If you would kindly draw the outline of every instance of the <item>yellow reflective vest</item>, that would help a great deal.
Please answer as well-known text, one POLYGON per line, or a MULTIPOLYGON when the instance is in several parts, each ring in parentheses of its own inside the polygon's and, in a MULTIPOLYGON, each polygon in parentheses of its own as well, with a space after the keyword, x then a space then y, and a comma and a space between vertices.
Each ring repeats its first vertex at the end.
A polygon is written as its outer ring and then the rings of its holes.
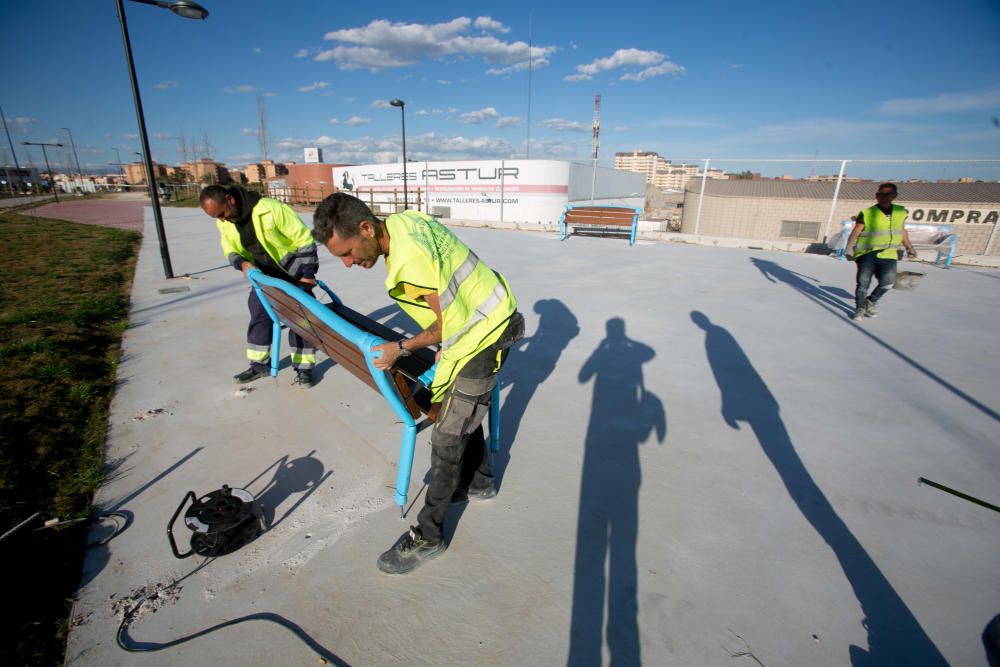
POLYGON ((855 258, 870 252, 877 252, 877 258, 898 259, 897 249, 902 245, 902 232, 909 212, 903 206, 893 205, 891 214, 888 218, 878 206, 874 205, 862 211, 864 230, 859 234, 855 249, 855 258))
MULTIPOLYGON (((309 229, 289 206, 279 201, 268 198, 261 198, 251 211, 251 219, 256 237, 267 254, 293 278, 312 277, 316 274, 317 262, 315 244, 309 229)), ((215 220, 219 232, 222 250, 230 264, 239 269, 238 260, 242 259, 255 264, 252 254, 243 246, 236 225, 229 221, 215 220)))
POLYGON ((448 229, 432 217, 417 211, 407 211, 388 216, 385 222, 390 241, 385 285, 390 296, 425 330, 437 320, 433 310, 421 299, 408 295, 404 284, 435 292, 439 296, 442 318, 442 352, 431 389, 433 401, 438 402, 466 362, 499 338, 516 308, 516 300, 503 276, 491 269, 448 229))

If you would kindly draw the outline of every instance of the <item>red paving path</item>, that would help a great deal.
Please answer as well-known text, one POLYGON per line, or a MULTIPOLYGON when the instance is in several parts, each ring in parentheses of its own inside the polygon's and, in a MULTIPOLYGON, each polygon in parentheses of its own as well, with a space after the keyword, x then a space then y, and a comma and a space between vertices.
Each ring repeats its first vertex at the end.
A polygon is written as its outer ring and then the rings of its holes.
POLYGON ((143 232, 143 208, 149 202, 139 201, 119 201, 104 199, 72 201, 48 204, 31 210, 36 215, 56 219, 116 228, 139 232, 143 232))

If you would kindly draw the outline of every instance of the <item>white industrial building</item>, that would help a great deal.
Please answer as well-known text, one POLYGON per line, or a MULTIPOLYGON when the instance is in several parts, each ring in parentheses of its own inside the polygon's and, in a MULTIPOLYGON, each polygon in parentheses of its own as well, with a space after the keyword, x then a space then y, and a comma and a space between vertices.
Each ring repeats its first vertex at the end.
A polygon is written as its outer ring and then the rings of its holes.
MULTIPOLYGON (((442 218, 522 223, 556 223, 567 204, 594 204, 643 207, 645 196, 645 177, 640 174, 558 160, 470 160, 409 162, 406 177, 407 200, 411 209, 418 209, 442 218)), ((333 182, 340 191, 350 192, 372 205, 377 213, 384 214, 402 207, 404 182, 402 163, 337 167, 333 169, 333 182)))

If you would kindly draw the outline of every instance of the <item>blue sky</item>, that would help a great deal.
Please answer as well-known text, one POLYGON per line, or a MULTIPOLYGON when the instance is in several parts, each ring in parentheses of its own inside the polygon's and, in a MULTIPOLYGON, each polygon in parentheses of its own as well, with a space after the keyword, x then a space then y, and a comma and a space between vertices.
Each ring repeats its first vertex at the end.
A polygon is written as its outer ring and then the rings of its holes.
MULTIPOLYGON (((400 159, 400 113, 386 102, 395 97, 406 101, 407 154, 411 159, 524 158, 528 133, 528 43, 530 35, 532 68, 530 116, 531 156, 589 161, 594 94, 602 94, 600 164, 611 166, 615 151, 653 150, 668 158, 936 159, 1000 157, 1000 13, 996 0, 891 4, 860 2, 572 3, 434 3, 416 4, 203 0, 211 14, 206 21, 187 20, 152 6, 125 2, 154 160, 178 164, 180 136, 200 151, 207 136, 213 158, 236 167, 258 159, 257 100, 265 104, 271 158, 303 161, 302 146, 321 146, 327 162, 386 162, 400 159)), ((0 28, 5 54, 0 101, 22 162, 28 161, 21 140, 66 142, 63 127, 71 128, 84 169, 104 169, 118 147, 125 161, 140 147, 114 0, 0 3, 0 28)), ((904 166, 870 167, 884 177, 1000 177, 1000 166, 904 166)), ((720 163, 719 167, 805 175, 812 166, 720 163)), ((0 147, 0 164, 10 161, 6 141, 0 147)), ((836 166, 820 164, 817 173, 835 172, 836 166)))

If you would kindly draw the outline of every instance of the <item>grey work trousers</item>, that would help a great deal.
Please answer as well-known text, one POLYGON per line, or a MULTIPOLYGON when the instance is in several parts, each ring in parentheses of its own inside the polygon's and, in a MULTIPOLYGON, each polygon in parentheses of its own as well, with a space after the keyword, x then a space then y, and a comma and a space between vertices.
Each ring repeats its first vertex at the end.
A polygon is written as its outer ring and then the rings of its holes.
POLYGON ((497 341, 474 356, 459 371, 455 380, 443 395, 441 412, 433 428, 431 439, 431 478, 425 497, 425 504, 418 516, 418 526, 423 538, 436 543, 443 538, 443 523, 453 494, 457 489, 482 488, 493 483, 490 459, 486 448, 482 422, 489 410, 498 371, 506 360, 510 347, 524 335, 524 317, 516 311, 509 320, 504 332, 497 341))

